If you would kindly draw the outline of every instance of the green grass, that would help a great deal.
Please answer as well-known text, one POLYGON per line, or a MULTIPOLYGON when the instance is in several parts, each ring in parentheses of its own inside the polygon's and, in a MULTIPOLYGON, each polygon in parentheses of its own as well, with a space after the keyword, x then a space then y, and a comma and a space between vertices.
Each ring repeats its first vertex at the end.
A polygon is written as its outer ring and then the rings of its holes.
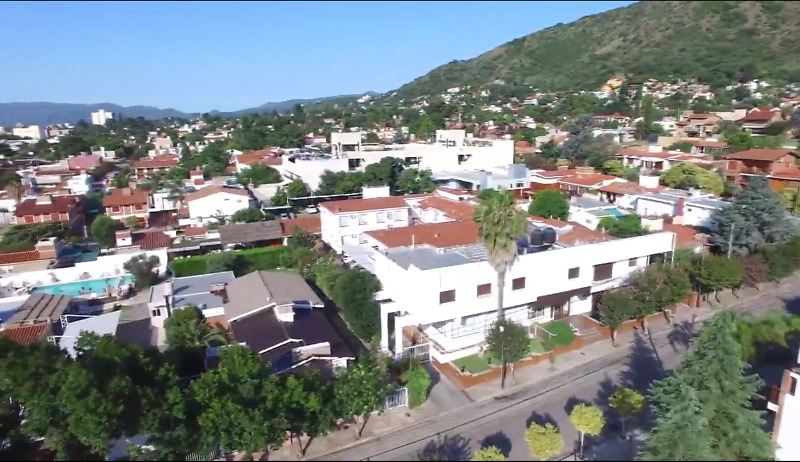
POLYGON ((460 371, 463 366, 467 372, 474 374, 483 372, 490 369, 489 356, 481 357, 478 355, 472 355, 453 361, 453 363, 460 371))
MULTIPOLYGON (((570 345, 574 340, 575 336, 567 322, 562 320, 557 320, 546 324, 542 327, 548 332, 554 334, 553 343, 557 346, 563 346, 570 345)), ((548 334, 544 333, 542 334, 545 336, 548 334)))
POLYGON ((529 348, 528 346, 529 353, 534 354, 540 354, 544 353, 548 351, 545 347, 543 343, 540 339, 532 338, 529 342, 529 348))

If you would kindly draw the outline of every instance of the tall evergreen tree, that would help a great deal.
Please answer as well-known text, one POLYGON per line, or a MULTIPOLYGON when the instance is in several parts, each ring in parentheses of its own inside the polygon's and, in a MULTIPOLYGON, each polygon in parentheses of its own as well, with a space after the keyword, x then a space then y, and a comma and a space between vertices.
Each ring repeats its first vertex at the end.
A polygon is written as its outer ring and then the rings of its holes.
MULTIPOLYGON (((752 409, 751 400, 756 396, 761 381, 756 375, 746 373, 747 364, 741 359, 741 349, 735 338, 736 326, 734 313, 726 310, 717 315, 694 342, 686 357, 678 368, 678 377, 695 390, 708 420, 708 433, 713 443, 713 449, 717 460, 737 461, 748 460, 774 460, 775 450, 769 433, 762 428, 763 422, 761 411, 752 409)), ((687 433, 695 433, 694 429, 687 433)))
POLYGON ((710 461, 716 459, 713 449, 706 418, 701 404, 694 389, 678 378, 670 377, 654 384, 651 390, 652 409, 655 416, 655 426, 646 442, 644 450, 638 458, 642 461, 710 461))

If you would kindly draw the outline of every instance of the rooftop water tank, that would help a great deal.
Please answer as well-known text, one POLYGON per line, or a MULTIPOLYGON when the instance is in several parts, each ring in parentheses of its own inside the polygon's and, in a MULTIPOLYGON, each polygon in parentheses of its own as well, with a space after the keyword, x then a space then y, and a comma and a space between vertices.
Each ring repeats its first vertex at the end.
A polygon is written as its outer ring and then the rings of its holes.
POLYGON ((555 229, 551 227, 548 227, 543 230, 543 235, 544 243, 547 245, 551 245, 555 244, 557 238, 557 234, 555 229))
POLYGON ((540 246, 544 245, 544 231, 540 228, 535 228, 530 234, 530 246, 540 246))

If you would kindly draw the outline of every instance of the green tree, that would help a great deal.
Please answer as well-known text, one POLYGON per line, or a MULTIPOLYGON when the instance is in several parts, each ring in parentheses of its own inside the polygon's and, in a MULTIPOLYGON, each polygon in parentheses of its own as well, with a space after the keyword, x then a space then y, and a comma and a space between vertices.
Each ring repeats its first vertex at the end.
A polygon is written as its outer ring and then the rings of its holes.
POLYGON ((782 244, 786 242, 795 234, 796 228, 789 220, 784 207, 779 196, 770 186, 768 181, 761 177, 752 177, 731 204, 714 212, 709 232, 711 243, 723 253, 729 252, 736 256, 748 254, 768 244, 782 244), (729 250, 729 243, 733 244, 729 250))
POLYGON ((206 273, 212 273, 228 271, 232 271, 236 268, 239 259, 236 253, 232 251, 223 251, 223 252, 207 254, 206 257, 206 273))
POLYGON ((333 279, 327 289, 323 288, 328 295, 341 310, 351 329, 361 338, 369 342, 379 334, 380 316, 380 306, 374 298, 375 293, 381 290, 381 283, 373 274, 359 268, 353 268, 331 273, 333 279))
POLYGON ((288 198, 291 199, 299 197, 306 197, 309 193, 309 189, 307 185, 301 180, 294 180, 285 186, 285 192, 288 198))
POLYGON ((526 430, 524 434, 524 438, 528 445, 531 455, 540 460, 548 460, 557 455, 563 450, 564 442, 557 428, 553 425, 549 423, 542 425, 531 423, 526 430))
POLYGON ((257 187, 263 184, 269 184, 280 183, 282 180, 280 173, 273 167, 263 164, 253 164, 242 171, 237 177, 237 181, 241 184, 251 184, 256 187, 257 187))
POLYGON ((775 344, 784 347, 788 347, 788 338, 790 334, 800 331, 800 317, 776 312, 772 312, 762 318, 754 318, 737 316, 735 323, 735 338, 740 347, 741 353, 740 357, 743 361, 750 362, 756 358, 759 344, 775 344))
POLYGON ((395 157, 384 157, 379 162, 367 165, 364 171, 364 180, 367 186, 389 186, 392 191, 396 191, 398 187, 397 185, 398 179, 405 168, 403 160, 395 157))
POLYGON ((617 335, 619 327, 625 322, 635 317, 633 293, 630 289, 618 289, 620 290, 610 291, 603 295, 598 308, 601 321, 605 327, 610 328, 612 345, 617 346, 617 335))
POLYGON ((628 420, 638 414, 644 408, 645 400, 644 396, 637 391, 627 387, 622 386, 618 386, 609 398, 609 406, 622 416, 622 432, 625 433, 625 425, 628 420))
POLYGON ((124 218, 124 226, 130 229, 134 229, 138 227, 139 221, 137 217, 133 216, 129 216, 124 218))
POLYGON ((110 248, 116 246, 116 238, 115 233, 116 225, 113 219, 106 215, 98 215, 92 223, 90 233, 96 242, 103 248, 110 248))
POLYGON ((264 214, 260 210, 252 208, 244 208, 234 212, 230 219, 231 223, 249 223, 261 221, 264 219, 264 214))
POLYGON ((605 161, 601 170, 606 174, 615 176, 622 177, 627 173, 627 169, 620 160, 616 159, 610 159, 605 161))
POLYGON ((549 218, 554 218, 562 220, 567 220, 569 213, 569 203, 562 193, 557 190, 546 190, 536 193, 530 204, 528 212, 531 215, 549 218))
POLYGON ((495 446, 487 446, 476 451, 472 456, 471 461, 476 462, 501 462, 506 460, 504 454, 495 446))
POLYGON ((406 369, 401 375, 401 380, 408 392, 408 404, 409 408, 414 408, 420 406, 426 401, 431 383, 431 378, 429 372, 421 365, 415 361, 411 361, 406 369))
POLYGON ((713 292, 718 302, 718 292, 723 289, 739 287, 744 282, 745 276, 745 271, 739 259, 729 259, 722 256, 711 255, 705 258, 694 274, 695 279, 706 292, 713 292))
POLYGON ((580 457, 583 457, 584 439, 586 435, 593 436, 599 436, 605 424, 605 418, 601 409, 584 403, 580 403, 572 409, 569 415, 570 421, 579 433, 580 443, 579 449, 580 457))
POLYGON ((344 373, 339 376, 335 384, 335 395, 340 414, 344 417, 358 417, 362 419, 362 425, 358 427, 357 438, 361 437, 371 415, 375 412, 380 412, 384 410, 386 397, 391 388, 387 382, 385 366, 374 355, 368 354, 359 357, 355 362, 350 364, 344 373))
POLYGON ((650 266, 633 277, 630 286, 633 291, 633 298, 635 302, 633 306, 636 317, 641 319, 643 327, 649 334, 649 327, 647 321, 647 316, 659 312, 668 312, 677 303, 685 300, 690 293, 691 287, 687 274, 679 268, 672 268, 664 264, 650 266))
POLYGON ((735 315, 726 309, 712 319, 693 342, 686 356, 677 369, 677 377, 695 390, 708 420, 708 435, 711 439, 716 460, 774 460, 775 450, 769 433, 763 429, 762 412, 752 408, 752 401, 756 396, 761 383, 756 375, 747 374, 747 365, 741 360, 741 348, 735 339, 736 326, 735 315))
MULTIPOLYGON (((527 230, 527 223, 525 215, 517 208, 515 200, 509 191, 503 190, 499 194, 481 202, 475 207, 474 221, 479 225, 479 238, 487 249, 489 262, 497 274, 497 320, 501 322, 505 320, 503 301, 503 294, 505 286, 506 273, 516 259, 517 255, 517 239, 525 234, 527 230)), ((506 375, 506 358, 501 358, 502 363, 501 380, 501 388, 504 388, 506 375)))
POLYGON ((135 287, 139 290, 145 289, 153 285, 158 276, 158 270, 160 263, 160 259, 155 255, 148 256, 141 254, 133 257, 123 264, 123 269, 132 275, 135 287))
POLYGON ((431 170, 420 170, 413 168, 409 168, 402 171, 397 178, 396 187, 398 192, 402 192, 404 194, 415 194, 433 192, 436 188, 436 184, 433 182, 431 170))
POLYGON ((307 450, 314 438, 324 435, 335 428, 336 421, 335 396, 333 386, 322 378, 318 371, 314 369, 307 369, 298 374, 285 374, 282 378, 281 388, 284 402, 284 411, 289 425, 288 431, 297 438, 301 457, 305 456, 307 450), (305 446, 302 442, 302 435, 306 435, 308 439, 305 446))
POLYGON ((486 335, 487 350, 492 357, 497 358, 505 358, 509 363, 514 363, 526 357, 529 351, 529 336, 526 328, 519 324, 508 320, 505 319, 494 322, 486 335))
POLYGON ((295 226, 293 230, 289 241, 289 245, 292 246, 312 249, 317 242, 317 238, 313 234, 303 230, 299 226, 295 226))
POLYGON ((179 308, 173 308, 170 315, 164 323, 166 342, 169 349, 201 349, 223 345, 227 343, 227 339, 223 331, 206 323, 204 316, 198 307, 190 304, 179 308))
POLYGON ((618 218, 609 216, 601 219, 599 223, 599 227, 607 232, 609 235, 620 238, 626 238, 649 234, 650 232, 648 229, 644 228, 641 222, 641 217, 635 214, 628 214, 618 218))
POLYGON ((128 187, 129 183, 129 179, 127 174, 118 173, 114 178, 112 182, 113 186, 118 189, 128 187))
POLYGON ((744 272, 744 285, 750 287, 758 287, 759 284, 767 280, 767 277, 769 269, 767 264, 762 255, 755 254, 753 255, 748 255, 740 259, 744 272))
POLYGON ((695 163, 687 162, 681 162, 669 169, 660 176, 660 182, 666 186, 683 189, 695 188, 715 194, 722 194, 725 188, 724 178, 715 171, 706 169, 695 163))
POLYGON ((231 345, 220 350, 220 363, 216 368, 206 372, 191 384, 190 390, 202 410, 198 418, 201 429, 201 440, 204 448, 232 448, 253 453, 269 450, 282 444, 288 424, 282 406, 284 402, 279 383, 280 377, 270 373, 268 368, 259 356, 246 347, 238 345, 231 345))
POLYGON ((703 407, 694 389, 677 377, 670 377, 654 384, 651 389, 651 407, 655 416, 655 425, 645 442, 644 449, 637 459, 643 461, 707 461, 718 460, 712 447, 712 439, 703 407))
POLYGON ((164 175, 164 179, 168 181, 179 182, 189 178, 189 169, 185 167, 181 166, 176 166, 169 169, 164 175))

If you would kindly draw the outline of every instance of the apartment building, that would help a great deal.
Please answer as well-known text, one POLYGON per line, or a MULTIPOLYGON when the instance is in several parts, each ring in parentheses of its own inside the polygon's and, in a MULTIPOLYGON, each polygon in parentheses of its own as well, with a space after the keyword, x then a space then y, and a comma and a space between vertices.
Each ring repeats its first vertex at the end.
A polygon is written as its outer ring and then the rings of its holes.
POLYGON ((42 135, 40 127, 37 125, 32 125, 28 126, 19 124, 12 129, 12 135, 22 138, 27 138, 33 140, 40 140, 42 135))
POLYGON ((179 165, 180 159, 178 155, 167 154, 165 155, 158 155, 154 157, 142 158, 134 161, 132 165, 134 169, 137 178, 141 178, 151 174, 166 173, 171 168, 179 165))
POLYGON ((728 180, 736 182, 741 185, 746 184, 748 179, 753 176, 767 176, 773 189, 780 190, 789 187, 795 188, 800 186, 800 171, 795 164, 800 156, 797 152, 786 149, 751 149, 749 150, 728 154, 725 158, 725 175, 728 180))
POLYGON ((124 221, 127 217, 132 216, 136 217, 139 221, 146 225, 148 221, 149 212, 148 208, 150 195, 149 191, 127 187, 113 189, 103 197, 103 204, 106 210, 107 215, 117 221, 124 221))
MULTIPOLYGON (((402 356, 404 328, 412 328, 432 342, 431 354, 437 361, 447 362, 479 352, 487 331, 496 319, 497 275, 488 262, 485 247, 478 242, 476 230, 467 222, 417 225, 398 229, 367 233, 373 239, 382 242, 383 248, 369 252, 372 269, 381 282, 383 289, 377 296, 381 302, 381 347, 402 356), (438 231, 421 231, 426 227, 439 227, 438 231)), ((531 220, 529 238, 519 240, 520 254, 506 276, 504 299, 507 319, 526 325, 592 312, 604 291, 624 285, 631 274, 651 264, 664 261, 665 255, 675 249, 675 233, 661 232, 625 239, 616 239, 571 223, 545 219, 531 220)))
POLYGON ((112 112, 108 112, 102 109, 91 113, 91 123, 94 125, 98 125, 102 126, 106 124, 110 120, 114 118, 114 114, 112 112))
POLYGON ((83 201, 81 196, 58 196, 43 195, 32 198, 23 199, 16 207, 14 214, 14 224, 30 224, 57 221, 77 235, 84 235, 83 201))

